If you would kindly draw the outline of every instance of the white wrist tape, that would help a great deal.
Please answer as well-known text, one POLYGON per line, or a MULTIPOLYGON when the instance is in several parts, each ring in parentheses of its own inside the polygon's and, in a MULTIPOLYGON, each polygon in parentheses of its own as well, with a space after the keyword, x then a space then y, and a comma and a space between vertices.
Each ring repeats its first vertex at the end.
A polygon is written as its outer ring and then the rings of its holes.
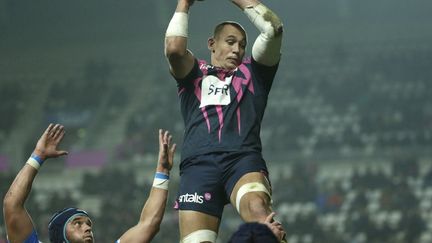
POLYGON ((167 190, 168 190, 169 180, 169 176, 166 174, 160 172, 156 172, 153 183, 153 187, 162 189, 167 190))
POLYGON ((188 13, 182 12, 175 12, 167 28, 165 36, 168 37, 180 36, 183 37, 188 37, 188 13))
POLYGON ((32 154, 29 158, 26 163, 28 164, 37 170, 39 170, 39 169, 43 163, 44 161, 38 156, 34 154, 32 154))

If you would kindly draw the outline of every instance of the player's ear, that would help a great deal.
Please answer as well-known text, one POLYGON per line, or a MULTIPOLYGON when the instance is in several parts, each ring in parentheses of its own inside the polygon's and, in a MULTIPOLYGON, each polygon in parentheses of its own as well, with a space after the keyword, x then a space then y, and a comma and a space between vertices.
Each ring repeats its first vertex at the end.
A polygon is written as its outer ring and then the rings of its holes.
POLYGON ((208 43, 206 44, 208 44, 208 48, 211 52, 215 52, 214 47, 215 41, 213 37, 212 37, 208 39, 208 43))

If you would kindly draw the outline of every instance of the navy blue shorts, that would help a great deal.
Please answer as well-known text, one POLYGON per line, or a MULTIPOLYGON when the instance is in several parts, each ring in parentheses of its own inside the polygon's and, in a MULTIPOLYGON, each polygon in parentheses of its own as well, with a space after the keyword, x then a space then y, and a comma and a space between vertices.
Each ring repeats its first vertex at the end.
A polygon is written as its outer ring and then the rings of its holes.
POLYGON ((267 177, 268 173, 265 161, 260 153, 252 152, 225 152, 221 153, 214 153, 197 156, 183 161, 180 165, 180 184, 175 207, 177 209, 198 211, 221 218, 224 206, 230 202, 230 195, 237 181, 244 175, 251 172, 263 172, 267 177))

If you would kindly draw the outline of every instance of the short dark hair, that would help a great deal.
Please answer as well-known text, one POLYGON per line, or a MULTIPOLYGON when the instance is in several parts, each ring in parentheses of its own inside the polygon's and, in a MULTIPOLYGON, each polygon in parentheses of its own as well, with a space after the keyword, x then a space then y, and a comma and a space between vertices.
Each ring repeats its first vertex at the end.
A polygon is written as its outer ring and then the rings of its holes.
POLYGON ((213 37, 216 38, 217 38, 220 33, 225 26, 227 25, 231 25, 235 27, 236 28, 241 31, 247 41, 247 35, 245 30, 242 25, 234 21, 225 21, 220 23, 214 28, 213 37))

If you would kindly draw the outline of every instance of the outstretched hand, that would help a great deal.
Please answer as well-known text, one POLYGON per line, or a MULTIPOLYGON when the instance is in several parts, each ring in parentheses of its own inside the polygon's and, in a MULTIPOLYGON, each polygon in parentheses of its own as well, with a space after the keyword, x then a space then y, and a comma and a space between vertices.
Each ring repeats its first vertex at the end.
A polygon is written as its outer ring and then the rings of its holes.
POLYGON ((64 126, 57 124, 50 124, 48 127, 39 139, 36 145, 35 149, 33 153, 38 156, 43 160, 45 160, 49 158, 53 158, 69 154, 67 151, 60 150, 59 151, 57 147, 63 138, 65 134, 64 126))
POLYGON ((176 148, 176 144, 171 144, 172 138, 172 137, 169 132, 170 131, 165 131, 161 129, 159 129, 159 154, 157 171, 162 172, 168 173, 172 168, 173 164, 175 150, 176 148))
POLYGON ((276 215, 275 212, 272 212, 272 213, 268 215, 264 223, 266 225, 267 225, 279 241, 281 241, 284 237, 286 233, 285 232, 283 229, 282 224, 278 221, 277 221, 272 218, 276 215))

